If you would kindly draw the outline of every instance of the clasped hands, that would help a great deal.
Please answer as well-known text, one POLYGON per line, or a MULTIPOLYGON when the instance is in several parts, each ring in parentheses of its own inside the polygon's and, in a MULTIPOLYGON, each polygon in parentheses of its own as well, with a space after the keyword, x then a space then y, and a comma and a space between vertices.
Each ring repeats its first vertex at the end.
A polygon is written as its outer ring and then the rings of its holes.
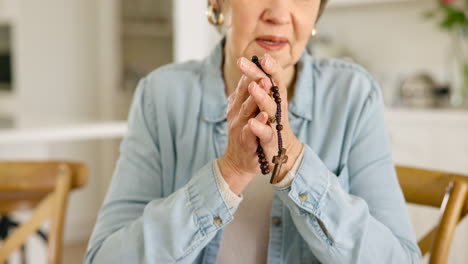
MULTIPOLYGON (((229 185, 231 190, 238 195, 245 189, 250 181, 261 172, 256 151, 258 137, 270 166, 269 171, 273 171, 272 157, 278 154, 278 142, 276 128, 276 124, 268 122, 269 117, 275 117, 277 106, 270 92, 272 86, 266 74, 247 58, 242 57, 237 60, 237 66, 243 74, 239 81, 236 89, 228 98, 227 116, 228 124, 228 143, 225 153, 218 161, 218 165, 224 178, 229 185), (258 108, 261 112, 256 115, 258 108)), ((297 138, 291 129, 288 117, 287 87, 284 86, 281 77, 283 70, 280 64, 270 55, 266 54, 260 60, 263 70, 269 74, 274 82, 279 88, 282 113, 281 117, 283 146, 287 150, 288 162, 282 166, 279 176, 282 180, 292 167, 300 153, 302 143, 297 138)))

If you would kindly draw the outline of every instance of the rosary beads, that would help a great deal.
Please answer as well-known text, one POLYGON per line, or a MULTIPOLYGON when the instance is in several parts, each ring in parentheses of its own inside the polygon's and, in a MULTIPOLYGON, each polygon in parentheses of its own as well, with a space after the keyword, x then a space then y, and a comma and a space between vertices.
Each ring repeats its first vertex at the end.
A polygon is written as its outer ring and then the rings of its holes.
MULTIPOLYGON (((277 106, 275 117, 276 127, 278 142, 278 155, 274 156, 272 161, 275 165, 270 179, 270 183, 274 184, 280 181, 279 174, 282 164, 287 162, 288 158, 286 154, 286 149, 282 145, 282 138, 281 131, 283 127, 281 123, 281 100, 278 86, 275 85, 272 79, 270 74, 266 73, 261 66, 257 56, 252 56, 252 62, 256 64, 258 68, 259 68, 266 74, 270 81, 272 86, 271 90, 273 93, 273 97, 277 106)), ((270 173, 269 167, 269 163, 266 158, 266 156, 261 145, 258 136, 257 138, 258 146, 256 152, 258 156, 258 160, 260 164, 260 168, 263 175, 270 173)), ((258 109, 256 114, 260 113, 260 109, 258 109)))

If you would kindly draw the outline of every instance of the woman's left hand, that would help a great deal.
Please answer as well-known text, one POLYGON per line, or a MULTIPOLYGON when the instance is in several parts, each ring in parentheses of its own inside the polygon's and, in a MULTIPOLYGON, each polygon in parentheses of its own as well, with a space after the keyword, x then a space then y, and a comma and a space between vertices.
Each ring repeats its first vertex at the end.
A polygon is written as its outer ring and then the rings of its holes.
MULTIPOLYGON (((281 124, 283 128, 281 131, 283 142, 283 147, 287 150, 286 154, 288 158, 287 162, 283 165, 280 172, 279 179, 283 179, 285 175, 289 172, 300 154, 302 148, 302 144, 294 134, 290 126, 288 115, 288 91, 281 79, 281 75, 283 71, 282 67, 274 58, 266 53, 260 61, 262 67, 265 72, 271 75, 271 77, 276 86, 278 86, 281 100, 281 124)), ((249 95, 254 100, 249 100, 252 108, 259 107, 261 112, 266 112, 271 117, 275 117, 277 106, 275 100, 270 95, 272 86, 270 80, 263 71, 256 66, 253 62, 246 58, 242 57, 238 67, 242 73, 251 79, 256 80, 261 89, 249 88, 249 95)), ((270 153, 278 154, 278 141, 276 127, 277 123, 261 123, 253 117, 248 122, 250 130, 260 139, 260 142, 270 164, 270 171, 273 171, 272 157, 270 153)))

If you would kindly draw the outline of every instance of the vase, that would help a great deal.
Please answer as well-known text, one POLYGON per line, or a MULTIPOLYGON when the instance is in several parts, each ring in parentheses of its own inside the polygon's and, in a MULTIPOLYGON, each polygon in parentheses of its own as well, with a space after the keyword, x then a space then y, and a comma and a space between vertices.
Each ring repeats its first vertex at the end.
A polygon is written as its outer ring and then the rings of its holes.
POLYGON ((466 26, 464 27, 460 27, 456 29, 452 32, 452 46, 451 50, 452 56, 452 61, 450 71, 451 81, 452 85, 451 98, 451 102, 452 106, 459 108, 468 108, 468 27, 466 26))

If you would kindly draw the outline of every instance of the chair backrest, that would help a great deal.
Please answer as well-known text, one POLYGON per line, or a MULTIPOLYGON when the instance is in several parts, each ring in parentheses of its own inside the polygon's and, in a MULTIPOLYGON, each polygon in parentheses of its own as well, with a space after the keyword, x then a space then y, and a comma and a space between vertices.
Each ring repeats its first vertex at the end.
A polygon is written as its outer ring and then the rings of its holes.
POLYGON ((441 207, 442 203, 447 192, 447 189, 450 185, 450 194, 443 213, 438 225, 425 235, 418 243, 423 255, 430 252, 430 263, 446 263, 448 258, 451 243, 456 226, 464 217, 468 212, 468 176, 446 172, 416 168, 401 166, 396 166, 397 173, 406 201, 410 203, 435 207, 441 207))
POLYGON ((38 230, 45 220, 50 219, 50 230, 48 236, 48 263, 53 264, 61 262, 64 217, 66 210, 68 200, 69 190, 82 187, 87 182, 88 172, 87 167, 83 164, 74 162, 58 161, 50 161, 44 162, 36 161, 14 162, 6 161, 0 163, 0 215, 5 215, 11 212, 21 209, 33 209, 32 213, 30 218, 15 229, 3 242, 0 246, 0 263, 5 262, 10 256, 26 242, 27 238, 38 230))

